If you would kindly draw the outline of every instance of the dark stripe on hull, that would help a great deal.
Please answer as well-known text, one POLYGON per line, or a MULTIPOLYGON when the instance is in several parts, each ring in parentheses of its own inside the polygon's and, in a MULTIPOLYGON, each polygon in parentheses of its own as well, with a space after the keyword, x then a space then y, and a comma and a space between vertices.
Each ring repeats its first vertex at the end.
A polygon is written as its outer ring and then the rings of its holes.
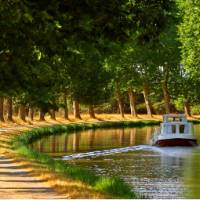
POLYGON ((160 146, 196 146, 197 144, 197 140, 195 139, 184 139, 177 138, 173 139, 159 140, 155 143, 155 145, 160 146))

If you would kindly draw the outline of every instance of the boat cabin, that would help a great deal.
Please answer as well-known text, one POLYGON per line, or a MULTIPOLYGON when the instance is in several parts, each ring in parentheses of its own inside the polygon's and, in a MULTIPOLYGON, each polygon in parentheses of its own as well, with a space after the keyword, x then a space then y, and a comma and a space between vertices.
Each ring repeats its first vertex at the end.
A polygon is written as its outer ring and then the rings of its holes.
POLYGON ((192 124, 188 122, 185 115, 181 114, 167 114, 163 116, 163 123, 161 123, 161 134, 171 134, 175 135, 180 134, 192 134, 192 124))
POLYGON ((168 114, 163 116, 163 121, 159 129, 156 129, 152 137, 151 142, 152 145, 165 146, 195 146, 197 145, 197 141, 195 137, 193 136, 192 123, 188 122, 185 115, 179 114, 168 114))

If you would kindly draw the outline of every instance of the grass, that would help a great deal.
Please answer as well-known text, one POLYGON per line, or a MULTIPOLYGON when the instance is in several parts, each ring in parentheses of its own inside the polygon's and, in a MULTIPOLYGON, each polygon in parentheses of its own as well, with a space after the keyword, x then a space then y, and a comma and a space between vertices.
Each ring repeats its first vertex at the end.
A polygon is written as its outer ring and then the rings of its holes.
POLYGON ((37 162, 44 165, 50 171, 62 174, 63 177, 69 178, 80 181, 88 185, 93 189, 98 192, 108 195, 111 197, 124 198, 139 198, 137 194, 131 191, 130 186, 124 182, 124 181, 117 177, 101 177, 97 175, 93 172, 86 169, 71 165, 61 160, 55 160, 50 156, 46 154, 41 153, 34 150, 28 145, 42 137, 48 136, 54 134, 61 134, 64 132, 71 133, 75 131, 79 131, 89 129, 103 128, 124 127, 138 127, 154 125, 157 125, 161 122, 157 121, 127 121, 107 122, 103 122, 93 123, 67 124, 63 125, 57 125, 46 127, 33 129, 25 132, 21 135, 16 136, 12 141, 12 146, 17 153, 22 156, 37 162))
POLYGON ((188 121, 194 124, 200 124, 200 120, 190 120, 188 121))

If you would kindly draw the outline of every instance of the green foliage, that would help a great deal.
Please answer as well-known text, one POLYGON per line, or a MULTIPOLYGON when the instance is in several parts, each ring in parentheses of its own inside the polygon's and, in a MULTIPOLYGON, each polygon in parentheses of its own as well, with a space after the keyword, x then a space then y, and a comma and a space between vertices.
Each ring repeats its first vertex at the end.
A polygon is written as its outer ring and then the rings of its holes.
POLYGON ((72 61, 71 59, 70 64, 68 67, 68 72, 70 79, 70 84, 69 88, 71 92, 72 97, 77 100, 81 103, 88 105, 96 105, 103 102, 107 99, 108 95, 108 90, 107 86, 109 81, 109 74, 103 66, 102 61, 103 60, 102 56, 98 50, 94 47, 91 45, 86 44, 88 43, 83 43, 81 47, 79 48, 77 53, 72 56, 72 61))
POLYGON ((197 76, 197 78, 200 74, 200 50, 199 52, 200 46, 200 41, 199 43, 200 37, 200 1, 196 0, 188 0, 186 1, 180 1, 179 3, 181 10, 181 15, 183 16, 183 20, 179 26, 179 31, 180 41, 182 45, 181 47, 182 57, 182 62, 184 66, 193 76, 197 76))
POLYGON ((172 99, 176 99, 177 96, 182 96, 194 105, 199 103, 200 47, 200 20, 200 4, 198 0, 176 0, 180 9, 178 13, 174 0, 105 0, 96 0, 40 1, 14 0, 8 1, 0 0, 0 95, 15 97, 17 103, 39 108, 46 112, 50 109, 57 110, 60 105, 59 98, 63 93, 85 105, 97 105, 113 99, 117 84, 120 93, 126 95, 128 89, 132 89, 137 93, 141 93, 143 83, 146 82, 150 85, 151 93, 154 102, 158 102, 163 98, 161 85, 164 81, 172 99), (180 58, 184 66, 180 66, 180 58), (180 22, 177 33, 177 26, 180 22))
POLYGON ((155 109, 156 114, 160 114, 165 113, 165 110, 164 101, 160 101, 162 102, 157 102, 153 104, 153 108, 155 109))
POLYGON ((177 109, 178 110, 180 111, 183 110, 184 104, 184 97, 182 96, 180 96, 176 98, 174 102, 177 109))
POLYGON ((195 115, 195 114, 198 115, 200 114, 200 105, 198 104, 199 105, 195 105, 191 107, 191 113, 195 115))
POLYGON ((14 96, 20 96, 20 101, 40 108, 45 111, 56 106, 55 100, 58 94, 68 89, 68 94, 86 104, 97 104, 105 100, 108 95, 107 88, 107 84, 109 80, 109 75, 103 67, 103 63, 104 57, 109 50, 109 46, 110 42, 126 41, 130 37, 129 33, 133 28, 133 22, 131 12, 132 4, 127 0, 116 1, 110 0, 104 2, 98 1, 51 1, 47 2, 33 1, 17 1, 19 0, 5 1, 1 0, 0 17, 1 36, 0 41, 0 88, 1 92, 14 96), (27 97, 22 99, 21 96, 27 97))

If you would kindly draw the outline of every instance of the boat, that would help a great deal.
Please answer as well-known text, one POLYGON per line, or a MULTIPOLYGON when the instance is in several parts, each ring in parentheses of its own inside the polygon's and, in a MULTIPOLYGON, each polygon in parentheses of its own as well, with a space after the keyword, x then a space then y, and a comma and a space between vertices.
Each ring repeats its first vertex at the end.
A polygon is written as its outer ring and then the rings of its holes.
POLYGON ((165 114, 167 115, 163 115, 163 121, 160 125, 160 128, 156 129, 152 137, 151 142, 152 145, 161 146, 196 146, 197 144, 197 139, 194 137, 192 123, 188 122, 186 116, 183 114, 165 114))

